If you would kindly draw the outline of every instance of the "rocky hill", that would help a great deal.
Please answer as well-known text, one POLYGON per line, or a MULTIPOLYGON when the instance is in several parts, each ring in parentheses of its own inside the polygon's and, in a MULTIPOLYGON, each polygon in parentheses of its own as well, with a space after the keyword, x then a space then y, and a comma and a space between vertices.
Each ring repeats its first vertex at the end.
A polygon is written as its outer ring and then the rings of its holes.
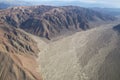
POLYGON ((36 42, 29 37, 27 37, 29 36, 20 31, 14 28, 7 25, 1 24, 0 25, 0 80, 42 80, 41 76, 40 75, 40 74, 34 69, 38 67, 37 63, 35 58, 37 57, 37 52, 38 54, 39 50, 36 45, 36 42))
POLYGON ((47 6, 34 6, 30 7, 16 7, 12 8, 2 11, 0 11, 0 17, 3 22, 5 22, 10 25, 16 27, 18 27, 30 33, 34 34, 38 36, 45 37, 49 39, 53 37, 55 37, 55 35, 69 31, 76 31, 85 30, 90 28, 89 22, 94 22, 101 21, 105 22, 106 21, 111 21, 115 20, 115 18, 111 16, 102 14, 92 10, 80 7, 70 6, 59 7, 47 6))

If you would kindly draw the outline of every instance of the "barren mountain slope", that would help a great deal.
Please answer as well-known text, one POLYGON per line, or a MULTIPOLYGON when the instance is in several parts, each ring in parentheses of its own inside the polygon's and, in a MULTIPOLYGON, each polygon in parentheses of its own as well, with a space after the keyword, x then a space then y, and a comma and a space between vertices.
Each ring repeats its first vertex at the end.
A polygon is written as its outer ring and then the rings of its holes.
POLYGON ((37 45, 35 41, 33 40, 27 35, 20 31, 19 30, 7 25, 1 24, 0 25, 0 80, 42 80, 42 79, 40 75, 36 70, 37 70, 38 65, 35 58, 37 57, 37 54, 39 50, 36 45, 37 45))
POLYGON ((118 62, 119 58, 119 37, 116 33, 116 32, 112 30, 112 26, 115 25, 107 24, 100 27, 96 26, 96 28, 87 31, 87 29, 91 28, 89 22, 100 22, 113 21, 117 18, 107 15, 105 15, 85 8, 70 6, 61 7, 45 6, 33 6, 29 7, 17 7, 11 8, 4 10, 0 10, 0 66, 0 80, 42 80, 42 79, 39 73, 41 71, 44 79, 43 80, 110 80, 114 79, 119 80, 119 66, 118 62), (72 32, 76 32, 78 33, 73 34, 70 36, 64 36, 64 35, 69 34, 68 31, 72 32), (41 37, 46 37, 44 38, 50 39, 46 42, 45 43, 41 38, 41 37), (39 56, 38 55, 38 60, 36 63, 37 56, 39 52, 39 48, 41 50, 39 56), (62 39, 57 36, 62 34, 63 38, 62 39), (59 39, 55 40, 56 35, 59 39), (29 33, 35 34, 34 35, 34 36, 30 34, 29 33), (112 53, 116 50, 115 54, 112 53), (81 30, 83 32, 77 32, 81 30), (40 38, 39 38, 35 36, 40 36, 40 38), (37 62, 38 64, 39 62, 39 68, 38 66, 37 62), (108 63, 111 62, 111 64, 108 63), (108 72, 103 72, 106 71, 108 72))
POLYGON ((77 33, 59 40, 48 43, 50 44, 43 42, 43 41, 36 38, 37 37, 32 37, 37 41, 38 45, 39 46, 40 46, 44 45, 44 49, 41 50, 38 61, 40 65, 40 71, 42 71, 43 76, 44 80, 119 80, 120 78, 119 73, 120 75, 120 71, 119 67, 120 67, 119 61, 120 57, 120 53, 119 49, 120 47, 119 43, 120 43, 119 37, 113 29, 112 31, 112 26, 116 25, 114 24, 108 24, 100 26, 100 27, 85 31, 79 32, 77 33), (42 41, 42 45, 41 43, 42 41))
POLYGON ((53 37, 58 36, 58 34, 67 32, 68 31, 76 31, 85 30, 90 28, 89 22, 93 21, 94 22, 101 21, 105 22, 106 21, 112 21, 116 19, 116 18, 111 16, 102 14, 92 10, 86 8, 71 6, 58 7, 48 6, 33 6, 31 7, 14 7, 9 9, 3 10, 0 11, 0 17, 3 22, 7 22, 6 23, 15 27, 19 27, 28 32, 38 36, 45 37, 49 39, 53 37))

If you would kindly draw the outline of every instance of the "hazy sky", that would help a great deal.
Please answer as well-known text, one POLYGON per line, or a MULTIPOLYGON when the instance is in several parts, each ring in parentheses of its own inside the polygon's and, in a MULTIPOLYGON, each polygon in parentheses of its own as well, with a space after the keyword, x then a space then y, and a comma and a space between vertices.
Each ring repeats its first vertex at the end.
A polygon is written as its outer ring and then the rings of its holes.
POLYGON ((42 2, 49 1, 56 2, 54 1, 63 3, 66 2, 70 2, 68 3, 72 2, 74 5, 74 1, 75 3, 78 2, 78 3, 81 2, 89 4, 93 4, 98 5, 96 4, 101 5, 111 7, 120 7, 120 0, 25 0, 28 1, 37 1, 42 2))
MULTIPOLYGON (((60 5, 65 4, 67 5, 67 3, 68 3, 72 5, 72 4, 75 5, 77 3, 77 6, 79 3, 80 5, 83 4, 83 5, 86 4, 86 5, 95 5, 96 7, 98 6, 99 7, 100 6, 100 7, 119 7, 120 8, 120 0, 19 0, 19 1, 28 1, 28 2, 39 2, 40 4, 52 4, 52 5, 56 5, 57 2, 59 4, 60 3, 60 5), (83 3, 84 3, 84 4, 83 3)), ((0 0, 0 3, 1 1, 18 1, 18 0, 0 0)))

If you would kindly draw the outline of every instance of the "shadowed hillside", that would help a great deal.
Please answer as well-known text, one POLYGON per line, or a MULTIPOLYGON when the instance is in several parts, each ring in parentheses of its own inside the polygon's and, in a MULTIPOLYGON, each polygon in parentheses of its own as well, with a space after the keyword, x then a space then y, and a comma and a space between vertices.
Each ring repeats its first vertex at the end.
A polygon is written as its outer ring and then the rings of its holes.
POLYGON ((119 32, 120 32, 120 24, 119 24, 115 26, 114 25, 113 29, 119 32))
POLYGON ((57 35, 61 33, 64 33, 68 31, 76 31, 85 30, 91 28, 89 22, 101 22, 111 21, 115 20, 115 18, 111 16, 102 14, 89 9, 84 8, 80 7, 68 6, 62 7, 44 6, 35 6, 31 7, 16 7, 1 11, 0 14, 1 19, 8 24, 15 27, 18 27, 25 30, 26 31, 35 35, 48 38, 49 39, 56 36, 57 35))

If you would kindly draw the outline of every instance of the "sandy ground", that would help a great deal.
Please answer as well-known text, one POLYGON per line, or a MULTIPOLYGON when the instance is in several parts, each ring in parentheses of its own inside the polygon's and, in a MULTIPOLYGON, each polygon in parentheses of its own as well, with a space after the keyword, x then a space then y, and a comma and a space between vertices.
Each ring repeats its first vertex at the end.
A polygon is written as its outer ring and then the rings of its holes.
MULTIPOLYGON (((112 30, 112 26, 116 24, 107 24, 99 27, 94 28, 86 31, 78 32, 70 36, 65 37, 56 41, 54 41, 54 40, 48 43, 45 42, 41 39, 37 37, 33 36, 32 36, 38 44, 38 46, 40 49, 40 51, 38 61, 40 65, 39 66, 39 71, 42 73, 43 77, 44 80, 111 80, 113 79, 108 77, 113 74, 112 73, 108 75, 109 74, 107 74, 104 75, 105 71, 103 70, 109 66, 105 64, 106 58, 110 53, 114 51, 114 50, 117 46, 118 38, 118 36, 115 31, 112 30), (109 76, 105 76, 106 75, 107 75, 109 76), (104 65, 104 68, 103 67, 104 65)), ((116 72, 118 78, 115 79, 118 80, 120 79, 120 78, 116 72)), ((113 68, 114 70, 114 65, 113 68)), ((109 59, 107 60, 109 61, 109 59)), ((109 64, 109 62, 107 63, 109 64)), ((114 75, 113 77, 115 77, 114 75)), ((109 70, 108 71, 109 73, 109 70)))

